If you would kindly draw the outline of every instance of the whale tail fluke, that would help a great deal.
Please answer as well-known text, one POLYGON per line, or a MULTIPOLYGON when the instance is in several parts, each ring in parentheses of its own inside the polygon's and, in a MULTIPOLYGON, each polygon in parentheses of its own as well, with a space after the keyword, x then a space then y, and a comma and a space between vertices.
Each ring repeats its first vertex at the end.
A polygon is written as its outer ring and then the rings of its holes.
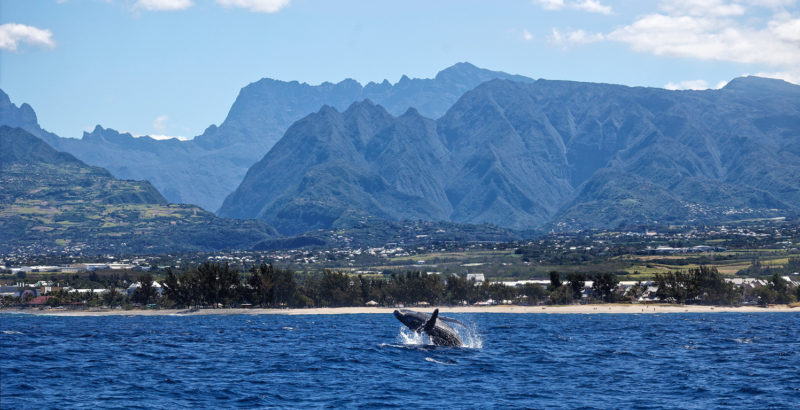
POLYGON ((436 321, 438 317, 439 309, 435 309, 430 319, 426 322, 424 326, 424 331, 429 332, 435 327, 436 321))

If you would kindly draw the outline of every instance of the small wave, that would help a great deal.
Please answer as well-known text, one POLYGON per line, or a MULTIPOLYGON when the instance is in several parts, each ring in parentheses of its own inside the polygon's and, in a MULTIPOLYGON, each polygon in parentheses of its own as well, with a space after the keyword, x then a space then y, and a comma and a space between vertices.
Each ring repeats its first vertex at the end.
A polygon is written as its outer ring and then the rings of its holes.
POLYGON ((439 364, 449 366, 456 366, 456 363, 450 363, 444 362, 434 359, 430 357, 426 357, 425 360, 425 361, 439 364))
POLYGON ((408 347, 404 345, 403 345, 387 343, 382 343, 378 345, 378 346, 382 348, 384 347, 403 348, 408 347))
POLYGON ((287 330, 287 331, 296 329, 294 328, 289 326, 285 326, 281 328, 283 329, 281 330, 287 330))
POLYGON ((746 338, 737 338, 733 339, 734 342, 742 344, 749 344, 753 343, 752 339, 746 338))
POLYGON ((17 331, 7 330, 3 330, 2 332, 3 334, 14 335, 21 335, 24 333, 17 331))
POLYGON ((437 347, 433 345, 429 345, 419 344, 418 345, 412 344, 404 345, 406 344, 383 343, 377 346, 380 348, 386 348, 399 349, 413 351, 421 350, 422 351, 427 351, 432 350, 437 347))

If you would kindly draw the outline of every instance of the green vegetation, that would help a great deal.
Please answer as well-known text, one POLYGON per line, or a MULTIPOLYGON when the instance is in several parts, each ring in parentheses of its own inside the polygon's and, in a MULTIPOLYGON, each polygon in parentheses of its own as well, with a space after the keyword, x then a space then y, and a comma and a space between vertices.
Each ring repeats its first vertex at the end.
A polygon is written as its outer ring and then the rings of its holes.
POLYGON ((246 247, 274 235, 274 231, 262 222, 252 221, 235 221, 219 218, 197 206, 169 204, 148 181, 115 180, 105 169, 88 166, 70 155, 56 151, 37 138, 21 130, 2 127, 0 131, 0 186, 0 252, 6 253, 28 248, 47 250, 71 248, 87 252, 161 252, 246 247))
MULTIPOLYGON (((526 283, 520 286, 511 286, 498 282, 477 282, 458 276, 447 276, 411 271, 386 275, 355 275, 329 270, 306 273, 277 268, 267 263, 243 269, 227 264, 208 262, 189 267, 178 273, 169 268, 159 276, 160 286, 155 283, 156 277, 149 273, 137 274, 135 286, 128 286, 134 279, 128 275, 121 276, 117 274, 102 276, 93 271, 88 275, 50 276, 50 280, 87 289, 102 288, 108 291, 77 293, 58 288, 47 301, 48 306, 72 305, 81 307, 104 306, 145 306, 175 308, 262 307, 276 308, 291 307, 329 307, 362 306, 369 303, 382 306, 445 305, 470 305, 479 303, 528 304, 555 304, 633 302, 648 294, 648 285, 638 283, 625 289, 620 287, 617 276, 609 273, 583 274, 571 273, 564 276, 556 271, 550 272, 550 283, 546 288, 536 283, 526 283), (130 296, 119 289, 135 289, 130 296), (587 281, 593 281, 590 288, 585 287, 587 281)), ((695 269, 658 274, 653 284, 657 290, 648 296, 663 303, 722 305, 737 305, 746 300, 764 305, 777 303, 790 304, 800 299, 800 289, 774 273, 764 286, 743 287, 725 280, 715 268, 702 266, 695 269)), ((27 303, 30 299, 3 298, 2 305, 8 306, 27 303)))
POLYGON ((665 274, 656 274, 655 282, 659 285, 656 294, 662 301, 684 303, 690 302, 718 305, 737 305, 742 296, 742 292, 734 284, 725 281, 716 268, 702 266, 695 269, 690 269, 686 272, 669 272, 665 274))

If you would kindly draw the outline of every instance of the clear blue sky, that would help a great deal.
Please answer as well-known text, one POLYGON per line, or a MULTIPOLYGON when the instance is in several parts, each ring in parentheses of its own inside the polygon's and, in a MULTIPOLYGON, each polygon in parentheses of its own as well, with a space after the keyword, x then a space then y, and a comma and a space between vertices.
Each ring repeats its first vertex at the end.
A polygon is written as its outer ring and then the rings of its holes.
POLYGON ((25 101, 33 106, 43 127, 65 137, 78 137, 96 124, 132 133, 192 137, 201 133, 207 125, 221 123, 241 87, 264 77, 315 83, 353 78, 359 81, 397 81, 401 75, 428 77, 457 62, 468 61, 478 66, 533 77, 674 88, 712 88, 743 74, 759 74, 800 82, 800 12, 796 0, 683 0, 661 1, 627 0, 406 0, 402 1, 292 0, 0 0, 0 86, 17 105, 25 101))

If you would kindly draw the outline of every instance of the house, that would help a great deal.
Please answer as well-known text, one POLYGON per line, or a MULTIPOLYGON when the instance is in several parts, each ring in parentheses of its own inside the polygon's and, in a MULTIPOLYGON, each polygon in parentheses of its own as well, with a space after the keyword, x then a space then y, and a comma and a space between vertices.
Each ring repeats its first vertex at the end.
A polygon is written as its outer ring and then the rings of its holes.
POLYGON ((0 286, 0 297, 18 297, 19 295, 19 291, 17 286, 0 286))
MULTIPOLYGON (((129 286, 127 290, 127 294, 128 296, 132 296, 136 290, 137 289, 141 286, 139 282, 134 282, 129 286)), ((161 296, 163 292, 163 287, 157 281, 153 281, 153 287, 159 296, 161 296)))
POLYGON ((478 283, 484 282, 485 281, 485 277, 483 273, 475 273, 471 274, 467 274, 465 278, 469 281, 474 281, 478 283))
POLYGON ((508 281, 494 282, 501 284, 514 287, 523 286, 527 284, 537 284, 543 287, 547 287, 551 282, 548 280, 521 280, 517 281, 508 281))
POLYGON ((52 298, 52 296, 39 296, 32 299, 28 302, 27 301, 27 305, 36 306, 42 306, 47 304, 48 299, 52 298))
POLYGON ((83 294, 84 293, 103 294, 109 292, 109 290, 107 289, 90 289, 86 288, 88 289, 72 289, 68 292, 73 293, 79 293, 83 294))
POLYGON ((0 297, 7 296, 20 298, 29 297, 35 297, 40 296, 40 289, 24 286, 0 286, 0 297))

